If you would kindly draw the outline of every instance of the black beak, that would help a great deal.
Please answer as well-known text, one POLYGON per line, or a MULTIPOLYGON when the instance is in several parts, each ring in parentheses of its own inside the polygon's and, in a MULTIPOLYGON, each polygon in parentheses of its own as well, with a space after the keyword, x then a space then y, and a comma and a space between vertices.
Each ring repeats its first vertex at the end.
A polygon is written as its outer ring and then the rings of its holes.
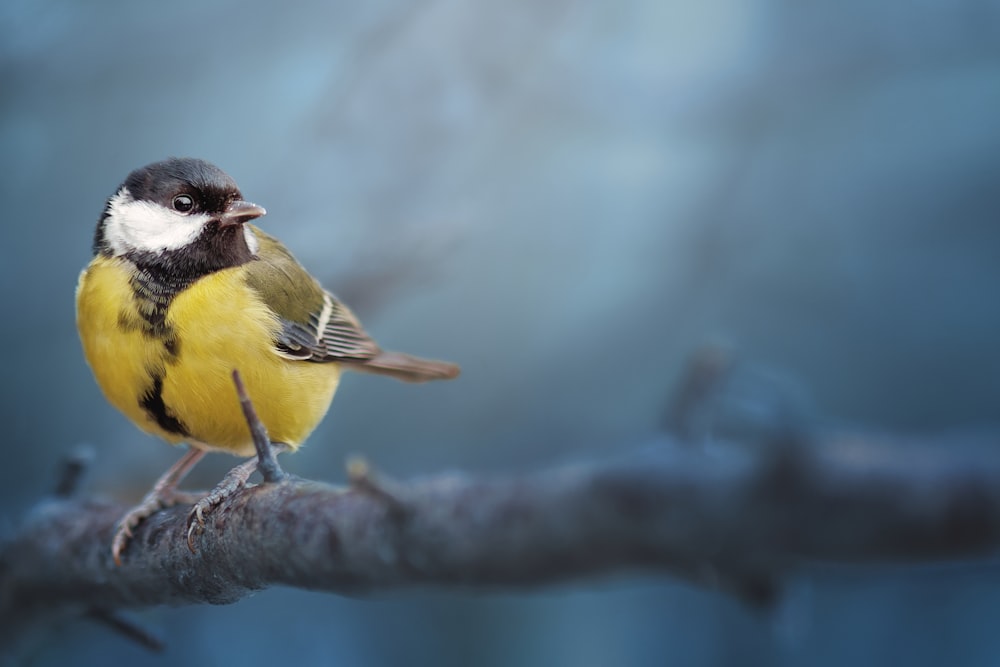
POLYGON ((262 207, 246 201, 237 200, 230 203, 220 218, 220 223, 224 226, 238 225, 266 215, 266 210, 262 207))

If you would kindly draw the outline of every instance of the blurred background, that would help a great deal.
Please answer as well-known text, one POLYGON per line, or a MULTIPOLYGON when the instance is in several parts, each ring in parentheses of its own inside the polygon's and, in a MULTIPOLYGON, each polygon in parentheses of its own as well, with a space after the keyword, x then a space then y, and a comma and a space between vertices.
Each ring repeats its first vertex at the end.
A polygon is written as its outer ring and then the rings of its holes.
MULTIPOLYGON (((56 461, 78 442, 92 443, 97 456, 86 491, 135 501, 180 453, 140 433, 103 400, 82 358, 74 326, 73 291, 104 202, 131 169, 170 155, 198 156, 219 164, 269 213, 261 225, 284 240, 306 266, 353 307, 384 346, 461 362, 465 374, 456 382, 411 387, 378 377, 348 376, 325 422, 302 451, 283 460, 292 473, 339 484, 347 454, 363 454, 384 472, 403 478, 449 470, 499 475, 623 453, 656 440, 683 362, 705 341, 721 341, 743 360, 737 420, 753 422, 776 404, 811 424, 921 435, 991 429, 1000 419, 1000 0, 791 1, 787 0, 516 0, 493 4, 447 0, 251 3, 6 0, 0 9, 0 200, 7 210, 0 247, 1 346, 6 459, 0 470, 0 520, 8 527, 54 483, 56 461)), ((169 642, 165 655, 151 655, 85 620, 56 629, 30 655, 30 665, 266 663, 364 665, 995 665, 999 652, 1000 566, 980 565, 813 572, 795 581, 783 606, 771 613, 754 612, 721 595, 640 573, 531 591, 409 591, 356 600, 277 588, 232 606, 153 610, 138 616, 169 642)), ((210 487, 235 461, 218 455, 195 471, 191 486, 210 487)))

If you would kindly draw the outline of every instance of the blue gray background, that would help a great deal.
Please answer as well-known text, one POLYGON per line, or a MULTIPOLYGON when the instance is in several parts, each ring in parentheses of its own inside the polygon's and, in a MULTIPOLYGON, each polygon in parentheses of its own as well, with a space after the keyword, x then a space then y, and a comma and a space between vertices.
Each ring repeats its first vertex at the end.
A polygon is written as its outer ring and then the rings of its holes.
MULTIPOLYGON (((736 409, 751 422, 777 401, 814 423, 928 435, 993 427, 1000 416, 1000 215, 1000 2, 993 0, 790 1, 786 0, 596 0, 261 2, 7 0, 0 7, 0 197, 5 213, 0 251, 0 343, 5 463, 0 469, 0 515, 9 527, 53 483, 55 461, 76 443, 90 442, 98 455, 86 491, 135 500, 179 453, 141 434, 104 402, 82 359, 73 322, 73 289, 104 200, 132 168, 169 155, 203 156, 233 174, 247 198, 268 207, 263 227, 284 239, 305 265, 351 304, 384 346, 459 361, 465 372, 458 382, 414 387, 375 377, 349 376, 321 429, 285 466, 300 475, 340 483, 346 455, 360 452, 389 474, 406 477, 451 469, 505 474, 626 451, 657 439, 666 399, 688 354, 706 340, 721 341, 745 361, 746 383, 736 409)), ((360 600, 274 589, 231 607, 154 610, 139 616, 168 639, 168 653, 154 657, 87 622, 68 624, 36 644, 31 664, 213 665, 233 662, 364 665, 996 665, 999 653, 1000 568, 979 563, 935 568, 826 569, 799 577, 781 609, 761 615, 719 595, 640 573, 534 591, 411 591, 360 600)), ((191 484, 208 487, 234 462, 219 455, 196 471, 191 484)))

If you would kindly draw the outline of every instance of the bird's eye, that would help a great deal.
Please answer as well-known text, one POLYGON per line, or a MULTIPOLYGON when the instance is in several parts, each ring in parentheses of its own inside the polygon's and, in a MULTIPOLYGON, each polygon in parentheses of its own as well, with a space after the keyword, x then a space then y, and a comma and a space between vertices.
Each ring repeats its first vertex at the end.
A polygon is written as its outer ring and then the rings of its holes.
POLYGON ((192 210, 194 206, 194 202, 191 196, 185 194, 181 194, 174 197, 172 201, 172 205, 175 210, 182 213, 186 213, 192 210))

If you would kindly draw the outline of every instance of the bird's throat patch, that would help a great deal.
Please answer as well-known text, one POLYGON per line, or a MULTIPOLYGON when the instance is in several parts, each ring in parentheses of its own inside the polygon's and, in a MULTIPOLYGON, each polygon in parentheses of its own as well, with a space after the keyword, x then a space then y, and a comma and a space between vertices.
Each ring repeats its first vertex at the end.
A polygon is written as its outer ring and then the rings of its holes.
POLYGON ((195 281, 182 279, 170 280, 144 269, 138 268, 130 280, 136 308, 149 334, 156 337, 163 337, 170 333, 166 321, 166 313, 174 297, 195 281))
POLYGON ((133 297, 131 308, 123 309, 119 312, 117 324, 122 331, 139 331, 147 338, 161 342, 166 353, 166 363, 175 363, 180 352, 180 341, 173 327, 167 323, 167 312, 176 295, 194 281, 164 281, 147 271, 138 268, 129 279, 133 297))

